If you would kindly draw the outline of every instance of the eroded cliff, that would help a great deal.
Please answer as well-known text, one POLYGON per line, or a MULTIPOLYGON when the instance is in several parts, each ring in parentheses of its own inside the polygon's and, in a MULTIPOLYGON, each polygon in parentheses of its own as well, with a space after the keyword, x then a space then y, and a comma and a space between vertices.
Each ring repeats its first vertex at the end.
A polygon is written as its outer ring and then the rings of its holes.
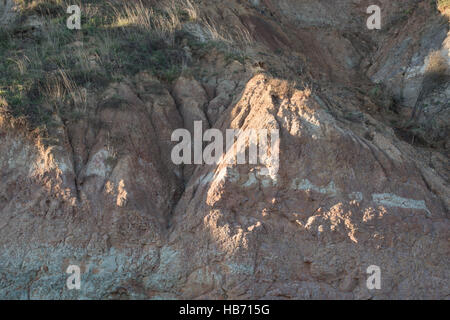
MULTIPOLYGON (((54 17, 64 16, 57 5, 13 8, 11 0, 1 6, 0 16, 17 23, 3 31, 2 55, 16 62, 2 65, 4 75, 15 70, 23 77, 34 70, 45 70, 42 82, 34 81, 24 99, 17 101, 16 84, 2 79, 0 127, 0 298, 96 298, 329 299, 448 298, 449 289, 449 208, 448 167, 449 73, 448 7, 424 1, 376 1, 382 8, 382 30, 368 30, 366 8, 372 3, 363 0, 317 1, 208 1, 181 1, 184 19, 161 39, 149 42, 133 42, 144 9, 125 16, 130 25, 106 21, 88 26, 58 42, 58 49, 67 52, 65 63, 73 56, 78 57, 71 67, 84 70, 81 76, 59 66, 60 60, 55 54, 40 64, 22 58, 12 39, 17 36, 34 49, 41 50, 54 30, 54 17), (259 165, 175 165, 171 159, 173 130, 185 128, 193 132, 194 121, 202 121, 203 128, 232 129, 278 129, 280 133, 279 170, 270 175, 259 175, 259 165), (81 265, 82 283, 80 291, 66 289, 67 265, 81 265), (368 290, 366 268, 371 265, 381 266, 382 283, 381 290, 368 290), (115 31, 105 31, 104 42, 91 33, 107 25, 126 35, 123 42, 114 42, 115 31), (435 81, 429 77, 431 57, 439 53, 441 77, 435 81), (58 79, 63 83, 58 102, 55 98, 58 79), (138 55, 131 62, 119 52, 138 55), (167 61, 182 65, 176 73, 173 68, 167 61), (35 90, 49 93, 41 96, 35 90)), ((94 5, 83 13, 92 18, 101 13, 94 5)), ((157 4, 146 0, 134 8, 151 8, 157 4)), ((160 2, 160 10, 169 10, 160 2)))

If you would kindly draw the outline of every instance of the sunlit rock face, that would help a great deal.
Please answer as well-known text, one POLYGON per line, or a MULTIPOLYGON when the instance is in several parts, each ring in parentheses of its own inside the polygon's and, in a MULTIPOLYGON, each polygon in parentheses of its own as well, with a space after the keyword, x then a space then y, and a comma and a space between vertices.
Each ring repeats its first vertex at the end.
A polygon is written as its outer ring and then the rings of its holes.
MULTIPOLYGON (((0 297, 7 299, 415 299, 446 298, 449 291, 449 212, 448 159, 441 149, 423 149, 398 137, 382 104, 384 100, 370 97, 371 78, 388 84, 397 94, 407 87, 412 60, 423 66, 430 51, 448 49, 440 14, 424 3, 414 11, 411 26, 398 20, 407 7, 418 1, 405 1, 402 7, 394 1, 379 1, 389 9, 383 16, 390 27, 375 34, 364 30, 366 1, 341 1, 334 7, 327 1, 262 1, 234 2, 212 1, 206 6, 221 21, 239 21, 257 39, 248 52, 256 61, 231 60, 215 50, 205 53, 196 64, 203 76, 182 75, 169 85, 144 72, 112 82, 106 89, 92 97, 93 116, 66 122, 55 116, 55 141, 51 146, 41 138, 32 135, 2 112, 0 118, 0 297), (203 128, 251 130, 278 130, 280 139, 277 171, 262 164, 231 164, 225 160, 212 165, 175 165, 171 158, 173 132, 182 127, 193 133, 195 121, 201 121, 203 128), (66 284, 68 265, 78 265, 81 270, 81 290, 69 290, 66 284), (381 287, 372 291, 367 285, 368 266, 378 266, 381 271, 381 287), (304 57, 304 69, 299 70, 287 52, 304 57), (399 50, 393 42, 402 37, 409 38, 399 50), (413 31, 425 25, 430 29, 420 36, 413 31), (271 47, 280 45, 285 52, 281 53, 271 47), (423 8, 427 18, 419 18, 423 8)), ((437 88, 433 93, 444 102, 447 89, 437 88)), ((449 125, 444 118, 440 126, 449 125)), ((228 149, 222 159, 230 156, 228 149)))

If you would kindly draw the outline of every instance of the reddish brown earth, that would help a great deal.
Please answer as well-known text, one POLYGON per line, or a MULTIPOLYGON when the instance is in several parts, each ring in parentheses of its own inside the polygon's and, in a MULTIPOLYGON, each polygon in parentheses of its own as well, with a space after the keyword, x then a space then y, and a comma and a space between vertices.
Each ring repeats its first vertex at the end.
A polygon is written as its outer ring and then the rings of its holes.
POLYGON ((430 5, 430 1, 375 1, 383 7, 383 27, 379 32, 365 28, 367 1, 265 1, 209 1, 205 9, 218 24, 248 30, 254 43, 247 48, 247 61, 230 60, 214 49, 194 62, 204 76, 181 76, 170 87, 144 72, 115 84, 89 102, 95 111, 90 119, 63 123, 62 119, 53 133, 58 142, 50 147, 39 138, 30 136, 18 122, 3 113, 0 118, 0 298, 74 298, 281 299, 447 299, 449 294, 449 242, 448 83, 427 95, 434 107, 419 120, 425 123, 440 113, 419 144, 411 143, 405 126, 423 85, 423 73, 429 53, 436 50, 449 57, 448 18, 430 5), (230 164, 175 166, 171 160, 171 133, 179 127, 193 131, 193 122, 201 120, 205 129, 280 129, 280 171, 266 177, 258 174, 260 166, 230 164), (73 264, 82 266, 82 286, 80 291, 66 289, 66 267, 73 264), (381 267, 381 290, 368 290, 366 269, 372 264, 381 267), (383 88, 381 94, 371 95, 376 81, 383 88))

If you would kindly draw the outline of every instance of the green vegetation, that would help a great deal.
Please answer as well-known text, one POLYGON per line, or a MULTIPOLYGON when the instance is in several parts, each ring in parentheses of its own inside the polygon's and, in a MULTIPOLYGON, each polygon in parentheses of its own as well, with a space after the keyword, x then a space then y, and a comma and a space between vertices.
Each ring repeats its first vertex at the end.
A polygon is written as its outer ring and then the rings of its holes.
MULTIPOLYGON (((71 119, 80 117, 87 112, 87 92, 96 92, 103 89, 111 82, 144 71, 150 72, 162 80, 169 82, 174 80, 181 71, 182 51, 175 41, 176 33, 181 21, 171 17, 171 13, 145 8, 140 1, 112 5, 105 1, 82 1, 82 30, 69 30, 66 25, 68 3, 58 0, 49 0, 35 1, 24 0, 17 1, 20 7, 21 21, 10 30, 0 30, 0 96, 9 114, 16 118, 25 118, 31 128, 48 129, 52 124, 52 115, 56 113, 63 119, 71 119), (38 27, 28 26, 26 21, 30 16, 41 23, 38 27), (152 25, 145 24, 143 16, 152 14, 152 25)), ((178 9, 182 19, 192 19, 194 14, 178 9)))
MULTIPOLYGON (((32 129, 39 128, 45 131, 52 127, 55 113, 63 120, 75 120, 86 116, 94 110, 89 110, 89 95, 101 92, 112 82, 131 77, 140 72, 148 72, 167 84, 173 81, 181 74, 186 57, 183 48, 187 39, 195 57, 204 54, 213 47, 224 53, 227 61, 236 60, 244 62, 246 58, 239 50, 229 50, 234 37, 219 30, 208 22, 203 23, 205 31, 210 33, 210 40, 200 43, 181 30, 184 22, 201 22, 197 9, 190 0, 182 0, 154 2, 143 0, 118 1, 80 0, 69 1, 63 0, 17 0, 20 10, 20 21, 8 31, 0 30, 0 97, 4 103, 2 109, 14 117, 25 119, 32 129), (66 27, 68 5, 79 4, 82 13, 81 30, 71 30, 66 27), (35 23, 27 23, 31 18, 35 23)), ((238 31, 235 36, 244 41, 249 41, 249 36, 238 31)))

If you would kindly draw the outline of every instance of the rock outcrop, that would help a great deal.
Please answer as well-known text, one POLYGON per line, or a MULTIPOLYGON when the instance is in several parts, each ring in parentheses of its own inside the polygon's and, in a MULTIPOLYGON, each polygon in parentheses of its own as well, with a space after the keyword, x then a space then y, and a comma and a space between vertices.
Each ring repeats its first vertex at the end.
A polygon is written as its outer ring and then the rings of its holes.
MULTIPOLYGON (((170 86, 145 72, 115 82, 89 103, 95 106, 90 117, 66 122, 54 115, 53 145, 28 133, 23 124, 3 111, 0 115, 0 297, 8 299, 170 299, 447 299, 449 291, 450 191, 448 185, 448 135, 440 134, 436 139, 443 142, 433 149, 412 144, 391 125, 405 114, 411 115, 417 100, 430 54, 437 50, 448 58, 448 20, 426 1, 377 1, 383 5, 386 26, 381 32, 364 30, 366 1, 276 1, 210 1, 208 9, 218 22, 237 21, 257 42, 248 51, 251 61, 228 60, 214 49, 198 60, 196 67, 206 71, 200 76, 182 75, 170 86), (278 129, 280 133, 279 169, 261 176, 262 164, 175 165, 171 160, 172 132, 181 127, 193 132, 194 121, 202 121, 204 129, 278 129), (67 266, 80 265, 82 274, 80 291, 66 289, 67 266), (382 283, 380 290, 369 290, 366 285, 368 266, 380 266, 382 283), (373 81, 384 85, 390 92, 372 96, 373 81), (391 114, 396 102, 405 110, 391 114), (412 17, 402 18, 405 9, 411 9, 412 17)), ((448 82, 424 97, 436 108, 424 114, 448 114, 448 82)), ((444 117, 432 130, 448 130, 448 117, 444 117)))

